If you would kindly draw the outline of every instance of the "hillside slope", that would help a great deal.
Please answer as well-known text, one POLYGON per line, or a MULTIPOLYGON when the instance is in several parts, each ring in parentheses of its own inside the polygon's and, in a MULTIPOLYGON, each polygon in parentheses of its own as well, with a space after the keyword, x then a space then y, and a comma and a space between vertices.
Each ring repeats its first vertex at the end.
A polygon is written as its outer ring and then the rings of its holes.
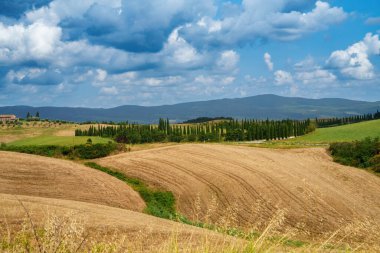
POLYGON ((380 138, 380 120, 373 120, 369 121, 351 124, 333 127, 325 128, 319 128, 315 131, 306 135, 292 139, 284 141, 287 142, 324 143, 347 141, 361 140, 367 137, 375 138, 378 137, 380 138))
POLYGON ((140 211, 144 210, 145 204, 137 192, 124 183, 106 174, 75 163, 74 162, 50 158, 18 153, 6 152, 0 152, 0 193, 24 195, 51 198, 74 200, 123 208, 131 210, 140 211))
POLYGON ((33 115, 38 111, 43 118, 56 119, 81 122, 86 121, 125 121, 145 123, 156 123, 160 117, 179 122, 200 117, 220 117, 220 116, 237 118, 276 119, 300 119, 320 117, 338 117, 368 113, 373 113, 380 108, 380 102, 368 102, 334 98, 320 99, 312 99, 292 97, 284 97, 273 95, 259 95, 250 97, 230 99, 223 99, 204 101, 183 103, 171 105, 153 106, 144 106, 126 105, 108 109, 96 108, 43 107, 15 106, 0 107, 0 114, 15 114, 19 117, 25 117, 29 111, 33 115))
POLYGON ((277 210, 286 210, 286 223, 288 228, 298 228, 303 233, 308 232, 310 237, 329 231, 334 231, 351 222, 369 219, 380 223, 380 194, 380 178, 361 170, 343 166, 332 162, 324 149, 275 150, 234 146, 230 145, 194 144, 187 144, 172 147, 168 147, 122 154, 97 160, 101 165, 116 168, 130 176, 139 178, 151 184, 174 192, 178 200, 178 208, 180 212, 193 219, 197 216, 203 218, 215 203, 214 197, 218 206, 215 210, 215 220, 221 219, 232 210, 236 215, 236 222, 238 226, 250 228, 269 220, 277 210), (200 206, 200 214, 197 214, 197 206, 200 206))
MULTIPOLYGON (((0 227, 6 226, 11 232, 17 231, 26 218, 26 210, 28 211, 34 224, 39 227, 52 225, 61 226, 57 219, 71 220, 73 224, 69 223, 70 229, 80 233, 84 228, 86 236, 86 241, 98 240, 109 243, 114 243, 120 247, 118 251, 113 250, 107 251, 98 250, 92 252, 127 252, 150 252, 168 252, 172 246, 187 247, 191 246, 195 247, 207 241, 209 245, 226 245, 234 243, 239 240, 221 235, 211 231, 167 220, 128 210, 101 205, 76 201, 25 196, 4 194, 0 194, 0 204, 1 208, 0 227)), ((75 241, 75 236, 71 240, 78 245, 81 241, 75 241)), ((0 230, 0 236, 4 235, 5 230, 0 230)), ((176 252, 173 249, 169 252, 176 252)), ((55 229, 61 229, 59 226, 55 229)))

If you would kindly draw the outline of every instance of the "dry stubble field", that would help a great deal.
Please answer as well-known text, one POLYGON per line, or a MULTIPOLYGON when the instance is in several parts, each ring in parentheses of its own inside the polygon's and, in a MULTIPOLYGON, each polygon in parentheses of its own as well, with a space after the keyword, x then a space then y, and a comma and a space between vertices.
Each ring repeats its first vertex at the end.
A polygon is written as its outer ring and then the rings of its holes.
MULTIPOLYGON (((318 148, 283 150, 267 149, 215 144, 183 144, 125 153, 96 160, 100 164, 123 172, 130 177, 139 178, 154 187, 172 191, 177 199, 177 210, 192 220, 215 223, 219 226, 249 230, 262 231, 278 213, 284 213, 284 217, 278 216, 275 234, 282 232, 296 239, 317 243, 325 240, 335 231, 339 232, 334 241, 368 244, 366 250, 378 248, 380 201, 380 178, 361 170, 340 165, 334 163, 324 149, 318 148)), ((140 196, 124 183, 103 173, 73 162, 31 155, 6 152, 0 152, 0 203, 2 215, 0 225, 16 227, 21 225, 26 213, 22 203, 30 213, 36 223, 42 223, 53 213, 63 218, 68 212, 73 217, 83 219, 83 226, 94 235, 111 242, 124 238, 127 243, 148 252, 158 245, 164 244, 162 252, 176 252, 175 247, 193 248, 197 245, 203 246, 210 242, 220 248, 226 245, 244 245, 241 241, 205 230, 153 217, 140 213, 145 206, 140 196), (117 237, 112 237, 113 231, 117 231, 117 237), (174 246, 174 250, 165 248, 174 246)), ((302 248, 299 250, 313 252, 316 248, 302 248)))
MULTIPOLYGON (((232 215, 237 226, 245 228, 260 227, 280 209, 286 212, 285 227, 297 230, 298 236, 310 239, 319 238, 323 233, 335 231, 355 222, 369 222, 369 229, 375 230, 380 221, 380 178, 367 172, 334 163, 324 148, 318 148, 283 150, 266 149, 214 144, 187 144, 178 146, 160 148, 122 154, 97 160, 100 165, 111 167, 123 172, 129 176, 139 178, 153 186, 173 191, 178 201, 177 205, 178 211, 192 219, 210 219, 216 221, 224 219, 226 215, 232 215)), ((368 232, 362 231, 363 237, 368 232)), ((357 234, 356 239, 362 238, 357 234)))
POLYGON ((141 211, 145 208, 145 203, 138 194, 130 187, 124 183, 108 175, 79 164, 69 161, 32 155, 0 151, 0 193, 43 197, 61 199, 74 200, 123 208, 136 211, 141 211))
MULTIPOLYGON (((171 247, 187 248, 208 246, 206 247, 223 247, 223 245, 231 247, 243 247, 244 242, 236 238, 224 236, 218 233, 168 220, 158 218, 138 212, 108 206, 69 200, 13 195, 0 193, 0 214, 1 212, 0 226, 1 236, 9 229, 10 233, 18 230, 23 226, 29 226, 29 214, 35 228, 45 228, 47 232, 59 230, 63 235, 55 235, 47 239, 60 240, 69 239, 74 249, 81 243, 82 238, 86 240, 86 245, 95 242, 102 242, 111 245, 110 249, 96 252, 127 252, 178 252, 171 247)), ((71 250, 58 252, 78 252, 77 251, 71 250)), ((49 250, 45 252, 56 252, 49 250)), ((20 252, 16 250, 10 252, 20 252)), ((88 252, 81 250, 79 252, 88 252)))

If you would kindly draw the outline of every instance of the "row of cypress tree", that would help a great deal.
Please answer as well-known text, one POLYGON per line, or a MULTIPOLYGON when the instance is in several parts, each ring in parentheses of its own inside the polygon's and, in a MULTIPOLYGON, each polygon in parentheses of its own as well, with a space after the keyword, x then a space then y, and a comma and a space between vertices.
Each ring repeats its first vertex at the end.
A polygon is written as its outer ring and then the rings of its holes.
POLYGON ((246 120, 228 120, 216 122, 210 122, 198 124, 170 124, 169 119, 159 119, 158 125, 145 125, 124 123, 112 126, 91 126, 86 130, 76 129, 75 136, 98 136, 112 138, 121 143, 144 143, 170 141, 175 142, 187 141, 192 142, 198 141, 203 142, 236 141, 244 141, 265 140, 284 139, 293 136, 300 136, 312 131, 315 129, 314 123, 308 119, 299 121, 297 120, 246 120))

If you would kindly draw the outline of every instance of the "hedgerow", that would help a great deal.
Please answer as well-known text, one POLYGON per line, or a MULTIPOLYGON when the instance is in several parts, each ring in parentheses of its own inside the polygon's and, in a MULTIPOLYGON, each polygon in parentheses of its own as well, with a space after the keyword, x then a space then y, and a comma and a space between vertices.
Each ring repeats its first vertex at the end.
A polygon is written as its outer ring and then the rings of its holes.
POLYGON ((332 143, 329 149, 335 161, 344 165, 346 165, 361 168, 371 168, 376 171, 380 172, 380 156, 379 158, 380 150, 380 145, 379 138, 372 139, 368 137, 364 140, 351 142, 342 142, 332 143))
POLYGON ((79 145, 72 146, 46 145, 15 146, 9 145, 1 145, 0 150, 32 154, 50 157, 62 158, 77 159, 92 159, 99 158, 107 156, 118 149, 124 148, 120 144, 112 143, 111 142, 106 144, 90 144, 90 143, 79 145))

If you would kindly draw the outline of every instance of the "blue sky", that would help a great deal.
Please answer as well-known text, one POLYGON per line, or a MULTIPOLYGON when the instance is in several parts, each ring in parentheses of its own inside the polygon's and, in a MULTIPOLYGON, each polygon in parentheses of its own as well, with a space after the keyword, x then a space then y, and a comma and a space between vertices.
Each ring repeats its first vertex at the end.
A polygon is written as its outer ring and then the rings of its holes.
POLYGON ((125 104, 156 105, 202 100, 250 96, 269 93, 273 94, 314 98, 335 97, 373 101, 380 101, 380 3, 376 0, 359 1, 355 0, 236 0, 232 1, 212 0, 43 0, 32 1, 14 0, 0 0, 0 106, 7 105, 111 107, 125 104))

